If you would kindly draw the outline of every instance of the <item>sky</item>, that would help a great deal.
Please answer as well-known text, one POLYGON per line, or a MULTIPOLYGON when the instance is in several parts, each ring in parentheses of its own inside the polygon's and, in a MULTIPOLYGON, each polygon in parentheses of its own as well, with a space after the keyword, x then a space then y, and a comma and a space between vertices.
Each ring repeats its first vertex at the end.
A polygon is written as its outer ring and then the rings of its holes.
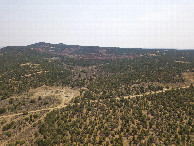
POLYGON ((143 48, 166 48, 189 49, 194 49, 194 0, 0 0, 0 46, 26 45, 38 42, 60 43, 69 44, 82 45, 103 46, 126 47, 130 48, 134 47, 143 48))

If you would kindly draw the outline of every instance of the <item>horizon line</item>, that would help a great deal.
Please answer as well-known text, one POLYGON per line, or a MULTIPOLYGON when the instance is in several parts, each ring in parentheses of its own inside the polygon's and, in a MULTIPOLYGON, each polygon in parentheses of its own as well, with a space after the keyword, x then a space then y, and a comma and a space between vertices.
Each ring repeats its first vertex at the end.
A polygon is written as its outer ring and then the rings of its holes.
POLYGON ((92 47, 107 48, 111 48, 126 49, 156 49, 165 50, 163 49, 172 50, 194 50, 194 49, 190 48, 168 48, 152 47, 148 48, 150 47, 126 47, 110 46, 99 46, 83 45, 68 44, 60 43, 55 43, 41 42, 37 42, 35 43, 34 43, 27 45, 22 46, 18 45, 13 46, 11 45, 9 46, 8 44, 7 46, 5 45, 0 46, 0 49, 7 47, 25 47, 36 44, 42 43, 54 45, 58 45, 60 44, 68 46, 73 46, 88 47, 92 47))

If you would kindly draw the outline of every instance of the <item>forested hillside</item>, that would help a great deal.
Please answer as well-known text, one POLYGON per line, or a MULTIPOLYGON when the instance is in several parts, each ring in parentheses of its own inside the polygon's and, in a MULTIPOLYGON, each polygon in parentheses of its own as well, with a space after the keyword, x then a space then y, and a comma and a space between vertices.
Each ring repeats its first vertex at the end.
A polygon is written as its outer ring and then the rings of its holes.
POLYGON ((19 144, 34 145, 118 145, 194 145, 193 109, 194 95, 194 50, 151 49, 131 48, 121 48, 90 46, 84 46, 60 44, 52 44, 43 42, 21 47, 5 47, 0 50, 0 139, 0 145, 15 145, 19 144))
POLYGON ((8 47, 1 49, 0 62, 0 95, 2 99, 8 98, 9 96, 13 94, 18 94, 27 91, 31 88, 36 88, 43 85, 53 86, 54 85, 66 85, 70 83, 69 78, 68 78, 71 73, 70 71, 64 69, 64 67, 56 61, 49 61, 47 58, 53 59, 51 58, 55 57, 55 56, 51 54, 34 51, 26 47, 24 48, 11 47, 8 47))
POLYGON ((44 138, 38 138, 35 143, 39 145, 53 145, 63 143, 69 145, 73 144, 78 145, 86 144, 101 145, 122 145, 125 143, 132 145, 134 144, 149 145, 153 144, 170 145, 174 144, 179 145, 185 145, 183 144, 192 145, 193 143, 193 135, 194 129, 192 119, 193 121, 193 103, 194 89, 192 85, 187 89, 177 89, 168 91, 164 93, 156 94, 133 98, 134 99, 114 98, 105 98, 91 97, 84 96, 80 98, 75 98, 72 105, 58 111, 53 111, 47 115, 44 122, 39 123, 39 132, 44 138))

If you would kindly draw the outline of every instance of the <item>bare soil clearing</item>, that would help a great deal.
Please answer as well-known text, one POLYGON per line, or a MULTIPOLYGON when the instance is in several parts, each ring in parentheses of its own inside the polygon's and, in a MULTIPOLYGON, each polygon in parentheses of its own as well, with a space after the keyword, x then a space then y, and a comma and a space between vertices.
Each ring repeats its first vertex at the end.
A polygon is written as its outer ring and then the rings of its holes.
POLYGON ((183 73, 183 77, 188 81, 190 81, 193 85, 194 83, 194 72, 185 72, 187 73, 183 73))
MULTIPOLYGON (((60 109, 66 107, 74 97, 79 96, 80 94, 79 90, 72 89, 68 87, 53 87, 43 86, 35 89, 31 89, 29 92, 25 93, 18 97, 10 97, 15 99, 19 99, 25 96, 26 98, 33 99, 37 101, 40 96, 42 100, 47 99, 45 98, 50 97, 54 100, 57 100, 61 102, 52 102, 52 104, 48 104, 48 106, 42 106, 38 108, 36 107, 38 106, 34 106, 34 108, 27 108, 23 111, 27 111, 27 115, 24 115, 24 112, 20 111, 18 111, 18 113, 11 114, 7 114, 0 116, 0 121, 6 121, 5 123, 0 125, 0 145, 5 145, 11 142, 13 142, 17 140, 22 138, 26 141, 30 141, 31 140, 25 138, 31 137, 32 140, 34 135, 34 134, 37 129, 34 128, 33 125, 38 123, 39 120, 44 120, 45 116, 50 112, 56 109, 60 109), (9 129, 8 131, 12 132, 12 136, 10 137, 6 137, 2 130, 2 127, 13 120, 17 122, 19 120, 24 119, 30 115, 34 115, 32 114, 36 114, 40 115, 37 119, 30 123, 30 122, 19 131, 15 132, 10 131, 9 129), (28 135, 27 132, 27 131, 31 132, 28 135), (27 133, 28 136, 26 136, 27 133)), ((124 96, 124 98, 135 98, 139 96, 142 96, 150 94, 156 94, 170 90, 174 88, 188 88, 190 84, 194 84, 194 73, 190 72, 188 73, 183 73, 183 77, 185 78, 186 82, 181 84, 177 84, 163 85, 164 87, 168 86, 170 88, 164 88, 163 90, 159 90, 154 92, 147 92, 143 94, 138 95, 124 96)))
MULTIPOLYGON (((48 97, 52 97, 53 99, 60 100, 60 104, 56 105, 56 103, 54 104, 52 104, 48 107, 43 108, 39 109, 30 110, 28 109, 23 109, 23 111, 27 111, 28 113, 32 113, 42 111, 49 111, 55 109, 57 109, 65 107, 65 104, 69 103, 73 97, 79 96, 80 94, 78 90, 75 90, 68 87, 51 87, 43 86, 35 89, 31 89, 28 93, 24 93, 24 94, 18 97, 10 97, 14 99, 16 98, 20 98, 24 96, 27 96, 27 98, 32 99, 36 99, 40 97, 43 99, 47 98, 48 97)), ((2 118, 10 117, 14 116, 21 115, 24 113, 22 112, 19 113, 6 115, 0 116, 0 120, 2 118)), ((30 108, 29 106, 28 108, 30 108)))
MULTIPOLYGON (((56 101, 60 101, 58 105, 56 103, 54 104, 47 104, 50 106, 46 107, 43 106, 43 107, 39 109, 36 109, 37 106, 34 106, 34 108, 28 108, 34 110, 28 110, 27 106, 26 109, 22 110, 26 112, 26 114, 25 114, 19 110, 18 113, 12 114, 7 114, 0 116, 0 122, 5 121, 5 123, 1 124, 0 125, 0 145, 5 145, 12 141, 16 141, 14 140, 19 139, 22 137, 26 137, 26 132, 24 131, 29 131, 28 129, 32 129, 30 131, 35 127, 33 127, 33 125, 38 123, 39 120, 43 120, 46 115, 53 110, 58 109, 60 109, 66 107, 74 97, 79 96, 80 94, 79 90, 72 89, 69 87, 53 87, 43 86, 35 89, 31 89, 29 92, 25 93, 18 97, 12 97, 10 98, 16 99, 18 98, 19 99, 25 96, 31 100, 31 99, 38 100, 41 96, 41 100, 43 100, 48 97, 53 97, 51 98, 58 100, 56 101), (17 125, 16 128, 13 130, 8 130, 8 132, 11 132, 11 137, 7 137, 5 136, 5 132, 2 131, 3 126, 13 121, 16 123, 21 120, 23 120, 31 115, 33 115, 35 114, 39 115, 38 118, 34 119, 34 121, 32 122, 27 123, 21 130, 17 130, 17 125)), ((36 104, 37 102, 33 103, 36 104)), ((34 132, 36 131, 34 130, 33 130, 34 132)), ((33 135, 32 132, 31 135, 33 135)))

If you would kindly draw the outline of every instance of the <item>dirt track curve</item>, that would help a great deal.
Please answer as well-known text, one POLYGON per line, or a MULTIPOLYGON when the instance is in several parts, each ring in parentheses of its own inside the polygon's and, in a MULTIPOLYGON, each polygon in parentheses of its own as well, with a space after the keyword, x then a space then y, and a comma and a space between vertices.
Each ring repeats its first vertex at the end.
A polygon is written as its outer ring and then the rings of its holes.
MULTIPOLYGON (((48 113, 56 109, 60 109, 66 107, 65 103, 69 103, 76 95, 73 93, 64 93, 63 97, 62 95, 62 100, 60 104, 56 107, 50 107, 43 109, 38 110, 28 111, 28 114, 38 112, 45 111, 49 111, 45 113, 39 120, 41 120, 45 118, 48 113), (68 96, 68 100, 67 102, 67 97, 65 96, 68 96)), ((38 120, 36 121, 34 122, 27 127, 25 128, 13 137, 2 143, 0 143, 0 145, 5 145, 9 143, 10 141, 15 139, 16 138, 28 129, 32 127, 33 125, 33 124, 38 122, 38 120)), ((127 97, 134 98, 140 96, 142 96, 150 94, 157 94, 163 92, 165 92, 172 89, 172 88, 167 89, 165 88, 162 90, 161 90, 154 92, 147 92, 143 94, 137 95, 128 96, 124 96, 124 98, 129 98, 127 97)), ((6 118, 10 117, 10 118, 14 116, 23 115, 23 113, 18 113, 16 114, 7 115, 3 116, 0 116, 0 118, 6 118)), ((183 88, 187 88, 190 86, 183 86, 185 87, 180 87, 183 88)))

